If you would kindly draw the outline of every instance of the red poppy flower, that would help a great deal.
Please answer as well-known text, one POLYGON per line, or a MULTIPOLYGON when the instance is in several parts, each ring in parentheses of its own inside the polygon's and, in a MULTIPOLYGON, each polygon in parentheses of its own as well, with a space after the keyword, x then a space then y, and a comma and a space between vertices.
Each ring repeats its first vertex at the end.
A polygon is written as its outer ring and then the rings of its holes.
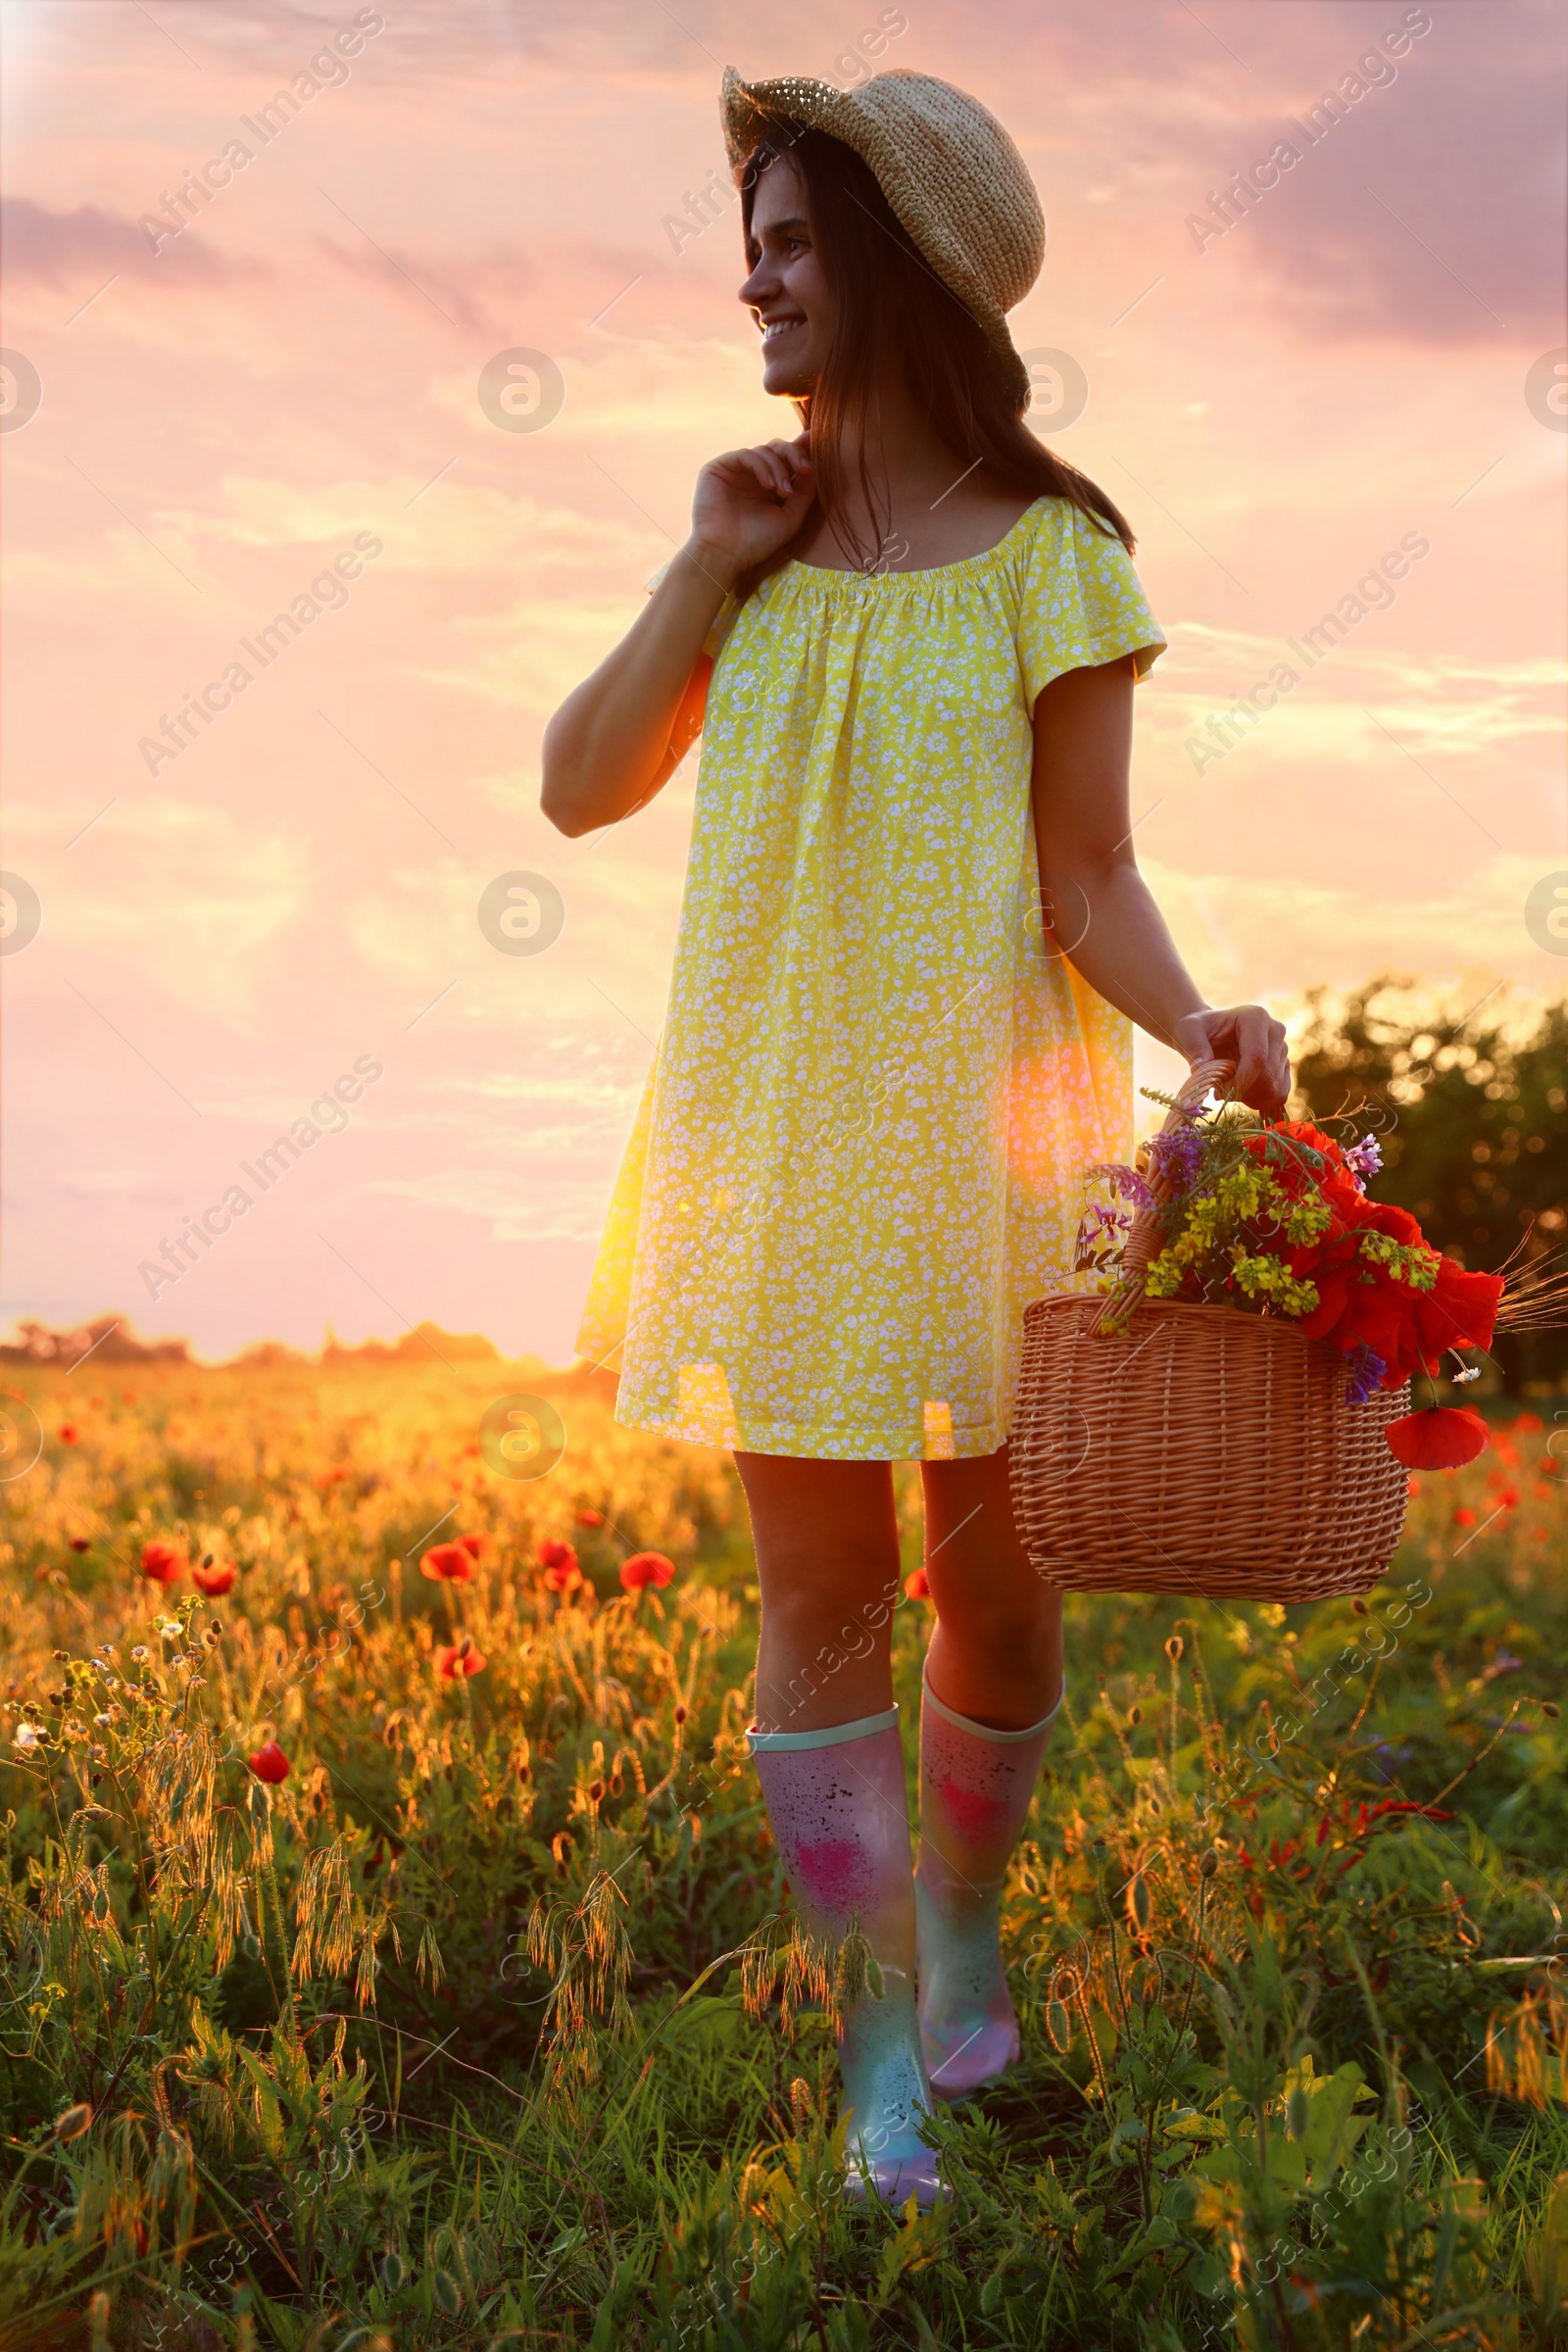
POLYGON ((70 1540, 70 1547, 76 1552, 84 1552, 90 1548, 90 1540, 83 1538, 74 1538, 70 1540))
POLYGON ((1451 1258, 1442 1257, 1436 1281, 1431 1292, 1413 1294, 1414 1320, 1427 1369, 1433 1370, 1444 1351, 1457 1348, 1490 1348, 1495 1316, 1504 1286, 1501 1275, 1463 1271, 1451 1258))
POLYGON ((269 1740, 247 1758, 249 1769, 259 1780, 271 1785, 280 1784, 288 1775, 290 1768, 288 1759, 275 1739, 269 1740))
POLYGON ((165 1587, 179 1579, 185 1562, 175 1547, 154 1541, 143 1547, 140 1562, 140 1573, 150 1581, 165 1587))
POLYGON ((580 1527, 592 1529, 603 1526, 605 1522, 605 1513, 589 1507, 581 1507, 576 1514, 576 1524, 580 1527))
POLYGON ((675 1572, 673 1563, 667 1556, 656 1551, 641 1551, 630 1556, 622 1565, 619 1572, 620 1583, 627 1592, 639 1592, 651 1586, 662 1589, 671 1582, 675 1572))
POLYGON ((233 1561, 215 1561, 210 1564, 192 1565, 192 1578, 198 1589, 209 1598, 220 1597, 231 1590, 237 1578, 237 1567, 233 1561))
POLYGON ((473 1554, 463 1542, 449 1542, 434 1546, 422 1555, 419 1565, 419 1574, 431 1581, 462 1582, 471 1581, 473 1554))
POLYGON ((467 1635, 458 1644, 438 1646, 434 1654, 438 1674, 444 1679, 463 1679, 473 1676, 485 1668, 487 1660, 467 1635))
POLYGON ((58 1432, 59 1442, 67 1446, 73 1446, 78 1442, 79 1433, 75 1426, 68 1423, 63 1425, 58 1432))
POLYGON ((925 1599, 930 1597, 930 1588, 927 1573, 923 1567, 917 1567, 905 1579, 904 1590, 906 1596, 911 1599, 925 1599))
POLYGON ((1283 1190, 1294 1200, 1312 1190, 1327 1190, 1329 1184, 1338 1179, 1352 1189, 1340 1146, 1333 1139, 1308 1122, 1281 1121, 1268 1133, 1254 1134, 1244 1139, 1244 1147, 1252 1156, 1264 1162, 1283 1190), (1309 1167, 1302 1152, 1274 1151, 1271 1154, 1268 1146, 1274 1132, 1320 1155, 1324 1166, 1315 1170, 1309 1167))
POLYGON ((1434 1406, 1410 1414, 1388 1424, 1384 1435, 1396 1457, 1410 1469, 1454 1468, 1475 1459, 1490 1443, 1486 1421, 1468 1407, 1434 1406))
POLYGON ((552 1556, 542 1562, 542 1583, 548 1591, 559 1593, 569 1592, 584 1584, 574 1548, 567 1544, 540 1545, 541 1554, 548 1550, 552 1556))
POLYGON ((544 1539, 537 1544, 536 1558, 543 1571, 542 1580, 547 1590, 560 1593, 573 1590, 583 1582, 575 1549, 570 1544, 560 1540, 544 1539))
POLYGON ((1475 1524, 1477 1513, 1468 1506, 1460 1506, 1453 1511, 1453 1523, 1457 1526, 1470 1526, 1475 1524))
POLYGON ((1298 1325, 1308 1338, 1329 1338, 1344 1352, 1361 1342, 1384 1361, 1383 1389, 1396 1389, 1420 1366, 1434 1372, 1446 1350, 1464 1346, 1488 1347, 1503 1282, 1500 1276, 1465 1272, 1453 1259, 1431 1252, 1434 1282, 1425 1292, 1398 1277, 1393 1269, 1368 1261, 1361 1253, 1362 1236, 1378 1233, 1408 1249, 1425 1244, 1418 1222, 1397 1205, 1368 1200, 1345 1177, 1326 1180, 1320 1190, 1334 1212, 1334 1225, 1314 1243, 1279 1251, 1298 1280, 1310 1280, 1318 1291, 1318 1305, 1298 1325))
POLYGON ((457 1543, 476 1560, 482 1557, 489 1542, 489 1536, 482 1531, 458 1537, 457 1543))

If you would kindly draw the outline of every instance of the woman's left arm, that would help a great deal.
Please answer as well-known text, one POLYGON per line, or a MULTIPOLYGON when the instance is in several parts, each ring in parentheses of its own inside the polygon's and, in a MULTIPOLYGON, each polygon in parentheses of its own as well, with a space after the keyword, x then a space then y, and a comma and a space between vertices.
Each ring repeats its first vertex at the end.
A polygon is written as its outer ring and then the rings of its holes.
POLYGON ((1282 1113, 1292 1083, 1283 1025, 1261 1005, 1210 1007, 1186 969, 1163 917, 1136 864, 1130 809, 1130 765, 1133 723, 1134 664, 1131 654, 1111 663, 1063 673, 1039 692, 1034 712, 1033 806, 1047 938, 1098 993, 1193 1063, 1216 1057, 1237 1063, 1236 1095, 1268 1116, 1282 1113))

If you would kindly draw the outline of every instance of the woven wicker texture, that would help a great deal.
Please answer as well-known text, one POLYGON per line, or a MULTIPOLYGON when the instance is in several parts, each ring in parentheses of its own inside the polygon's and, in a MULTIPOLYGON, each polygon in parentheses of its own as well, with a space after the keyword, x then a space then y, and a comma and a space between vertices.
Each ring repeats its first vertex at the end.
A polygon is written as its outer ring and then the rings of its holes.
POLYGON ((1383 1439, 1385 1423, 1409 1408, 1408 1387, 1347 1406, 1345 1362, 1329 1343, 1309 1341, 1292 1325, 1219 1305, 1145 1299, 1124 1335, 1101 1333, 1098 1298, 1063 1297, 1028 1307, 1018 1399, 1009 1452, 1015 1520, 1034 1565, 1046 1582, 1070 1590, 1139 1591, 1295 1602, 1366 1591, 1379 1580, 1398 1542, 1407 1498, 1407 1475, 1383 1439))
POLYGON ((980 102, 939 78, 902 70, 887 71, 851 92, 809 77, 789 75, 748 84, 728 66, 721 87, 721 113, 729 162, 737 174, 768 126, 785 117, 824 131, 854 149, 872 171, 895 215, 932 270, 980 322, 1024 403, 1029 375, 1008 334, 1004 314, 1025 297, 1040 273, 1046 251, 1046 222, 1038 195, 1021 155, 1005 129, 980 102))
MULTIPOLYGON (((1328 1341, 1309 1341, 1294 1324, 1222 1305, 1141 1298, 1124 1330, 1104 1329, 1107 1300, 1076 1294, 1038 1301, 1025 1310, 1023 1357, 1009 1453, 1014 1518, 1037 1572, 1054 1587, 1295 1602, 1366 1591, 1377 1582, 1397 1545, 1407 1501, 1407 1474, 1383 1439, 1385 1424, 1409 1409, 1409 1385, 1349 1406, 1344 1358, 1328 1341)), ((1140 1283, 1156 1237, 1154 1219, 1140 1211, 1124 1250, 1123 1265, 1140 1283)), ((1213 1062, 1196 1066, 1177 1102, 1195 1106, 1233 1076, 1231 1064, 1213 1062)), ((1181 1122, 1175 1108, 1164 1122, 1168 1133, 1181 1122)))

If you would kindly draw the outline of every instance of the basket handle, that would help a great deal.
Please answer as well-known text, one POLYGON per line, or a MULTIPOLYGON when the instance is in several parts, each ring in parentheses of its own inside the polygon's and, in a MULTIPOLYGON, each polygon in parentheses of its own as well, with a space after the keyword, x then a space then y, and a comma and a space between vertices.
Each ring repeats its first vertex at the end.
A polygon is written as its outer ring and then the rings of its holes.
MULTIPOLYGON (((1118 1309, 1123 1312, 1141 1297, 1158 1237, 1156 1218, 1151 1210, 1141 1207, 1134 1216, 1121 1258, 1121 1287, 1117 1296, 1118 1309)), ((1196 1111, 1210 1090, 1223 1094, 1235 1075, 1235 1062, 1216 1058, 1194 1063, 1162 1124, 1161 1134, 1173 1134, 1186 1123, 1186 1114, 1196 1111)), ((1170 1199, 1170 1179, 1156 1165, 1150 1178, 1150 1189, 1157 1202, 1163 1204, 1170 1199)))

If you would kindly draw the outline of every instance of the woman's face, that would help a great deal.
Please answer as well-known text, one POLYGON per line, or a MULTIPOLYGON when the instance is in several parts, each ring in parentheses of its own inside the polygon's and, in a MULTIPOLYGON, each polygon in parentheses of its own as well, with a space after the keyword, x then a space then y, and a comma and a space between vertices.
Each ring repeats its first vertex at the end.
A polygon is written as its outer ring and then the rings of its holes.
POLYGON ((763 389, 772 395, 801 397, 810 393, 824 366, 835 326, 837 303, 811 239, 804 180, 792 159, 778 156, 761 171, 754 193, 748 257, 753 266, 738 298, 754 312, 762 333, 763 389))

